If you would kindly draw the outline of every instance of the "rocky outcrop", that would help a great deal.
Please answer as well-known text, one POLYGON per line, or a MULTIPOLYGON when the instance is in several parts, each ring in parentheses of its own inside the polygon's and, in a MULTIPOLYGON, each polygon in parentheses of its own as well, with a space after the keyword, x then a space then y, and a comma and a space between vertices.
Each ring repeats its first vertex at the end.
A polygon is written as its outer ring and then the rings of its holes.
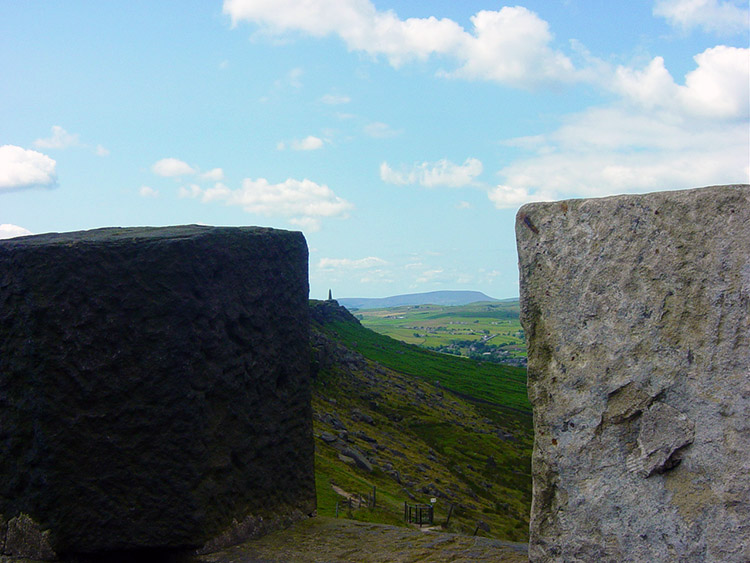
POLYGON ((308 351, 309 318, 306 244, 302 234, 261 228, 188 227, 105 229, 86 232, 44 235, 0 241, 0 520, 5 554, 16 554, 15 537, 43 555, 155 549, 197 549, 206 544, 214 547, 268 530, 270 522, 284 523, 314 512, 315 501, 308 351))
POLYGON ((528 386, 534 410, 535 442, 533 457, 534 494, 531 519, 530 560, 537 561, 706 561, 737 562, 750 560, 750 271, 750 186, 736 185, 671 192, 525 205, 518 213, 516 227, 520 265, 522 320, 529 343, 528 386))

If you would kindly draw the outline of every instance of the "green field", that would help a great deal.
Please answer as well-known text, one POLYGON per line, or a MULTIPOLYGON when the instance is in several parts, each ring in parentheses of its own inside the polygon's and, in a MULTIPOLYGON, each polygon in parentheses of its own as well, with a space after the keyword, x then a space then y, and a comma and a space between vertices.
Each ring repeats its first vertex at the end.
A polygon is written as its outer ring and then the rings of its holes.
POLYGON ((403 342, 444 353, 503 363, 515 363, 526 357, 524 334, 519 321, 519 300, 497 302, 484 302, 461 306, 416 305, 384 309, 356 310, 352 312, 365 327, 403 342))

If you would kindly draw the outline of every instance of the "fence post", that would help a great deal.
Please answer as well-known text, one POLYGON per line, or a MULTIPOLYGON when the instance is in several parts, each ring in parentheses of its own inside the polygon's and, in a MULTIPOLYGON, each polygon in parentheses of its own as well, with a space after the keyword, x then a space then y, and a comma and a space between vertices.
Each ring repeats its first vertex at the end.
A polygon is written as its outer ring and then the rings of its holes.
POLYGON ((336 518, 338 518, 339 514, 339 503, 337 500, 336 504, 335 513, 336 518))
POLYGON ((372 499, 372 507, 375 508, 376 504, 376 486, 373 486, 372 499))
POLYGON ((451 503, 445 526, 447 527, 449 524, 450 520, 454 507, 453 503, 452 505, 451 503))

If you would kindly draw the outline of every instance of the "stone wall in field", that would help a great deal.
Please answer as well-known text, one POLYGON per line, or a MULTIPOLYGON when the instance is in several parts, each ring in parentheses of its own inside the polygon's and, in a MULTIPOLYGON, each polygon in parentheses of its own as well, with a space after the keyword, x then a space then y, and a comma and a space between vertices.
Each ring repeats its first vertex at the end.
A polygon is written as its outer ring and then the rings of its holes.
POLYGON ((303 517, 316 510, 309 378, 307 246, 302 234, 261 228, 183 227, 112 229, 34 236, 0 242, 0 554, 44 558, 73 553, 136 552, 208 549, 232 543, 303 517))
POLYGON ((702 561, 741 562, 750 561, 750 186, 732 185, 681 191, 532 204, 519 210, 516 226, 520 268, 522 321, 529 343, 529 395, 534 408, 535 442, 533 457, 534 494, 531 519, 530 561, 702 561))

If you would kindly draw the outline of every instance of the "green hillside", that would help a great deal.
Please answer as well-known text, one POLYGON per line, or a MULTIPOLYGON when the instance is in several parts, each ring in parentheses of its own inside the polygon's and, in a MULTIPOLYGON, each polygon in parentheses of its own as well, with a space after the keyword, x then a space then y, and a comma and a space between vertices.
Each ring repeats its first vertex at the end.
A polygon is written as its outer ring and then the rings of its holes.
POLYGON ((403 343, 363 327, 347 310, 333 302, 311 302, 312 322, 311 347, 313 374, 313 403, 316 444, 316 476, 320 515, 334 516, 338 502, 339 516, 402 525, 404 503, 427 503, 435 497, 435 523, 444 525, 450 513, 449 531, 480 535, 517 541, 526 541, 531 494, 530 460, 532 443, 531 409, 526 395, 525 370, 435 353, 403 343), (376 507, 349 510, 343 495, 369 494, 376 488, 376 507))
POLYGON ((381 309, 357 310, 352 312, 364 326, 384 335, 431 350, 493 362, 520 365, 525 365, 526 352, 524 334, 519 321, 519 303, 517 299, 498 302, 479 302, 461 306, 415 305, 381 309))

